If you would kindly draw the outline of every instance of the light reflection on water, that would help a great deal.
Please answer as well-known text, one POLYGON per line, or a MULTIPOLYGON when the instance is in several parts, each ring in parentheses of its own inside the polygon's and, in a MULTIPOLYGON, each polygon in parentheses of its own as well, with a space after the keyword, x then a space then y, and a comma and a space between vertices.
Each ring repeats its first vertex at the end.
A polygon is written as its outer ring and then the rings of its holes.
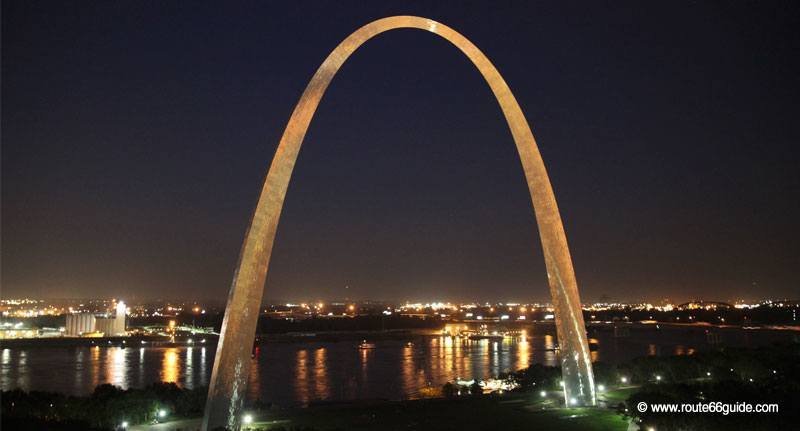
POLYGON ((127 368, 128 366, 125 349, 117 347, 108 348, 108 353, 111 359, 106 362, 106 374, 111 384, 118 386, 127 385, 127 368))
POLYGON ((91 348, 91 359, 90 363, 91 369, 91 388, 93 388, 100 384, 100 374, 99 372, 101 363, 100 360, 101 350, 99 346, 94 346, 96 347, 91 348))
MULTIPOLYGON (((426 387, 439 387, 449 380, 493 377, 502 372, 521 369, 537 363, 553 366, 558 364, 557 341, 553 334, 541 333, 524 338, 493 340, 476 340, 446 336, 416 336, 403 340, 374 340, 372 348, 358 348, 357 341, 308 341, 293 343, 268 343, 255 350, 249 378, 248 397, 283 405, 304 404, 318 400, 417 398, 426 387)), ((156 381, 174 382, 183 387, 194 388, 208 385, 215 351, 214 347, 148 347, 134 348, 106 347, 62 347, 2 348, 0 383, 2 389, 46 390, 81 395, 89 394, 97 384, 110 383, 124 388, 141 387, 156 381)), ((593 334, 591 339, 599 348, 591 353, 592 361, 616 362, 648 354, 688 354, 707 347, 705 335, 682 332, 669 337, 662 334, 618 339, 602 334, 593 334)), ((750 338, 738 333, 746 340, 732 345, 749 344, 750 338)))
MULTIPOLYGON (((181 361, 179 355, 179 349, 176 347, 170 347, 165 350, 162 362, 161 378, 160 380, 164 382, 178 382, 178 378, 180 371, 180 367, 181 361)), ((185 348, 185 354, 187 355, 191 353, 191 348, 185 348)), ((193 386, 187 381, 187 386, 193 386)), ((185 376, 189 376, 188 371, 185 376)))
MULTIPOLYGON (((315 399, 326 399, 330 398, 330 389, 327 377, 327 365, 326 358, 327 348, 322 347, 315 350, 314 366, 315 399)), ((257 370, 259 367, 252 367, 257 370)))

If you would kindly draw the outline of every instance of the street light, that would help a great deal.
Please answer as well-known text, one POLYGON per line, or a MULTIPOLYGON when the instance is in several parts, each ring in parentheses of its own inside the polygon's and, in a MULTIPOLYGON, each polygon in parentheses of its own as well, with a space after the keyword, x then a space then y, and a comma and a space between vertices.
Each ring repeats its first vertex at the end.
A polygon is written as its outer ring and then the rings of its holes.
POLYGON ((253 421, 253 416, 250 414, 245 414, 243 418, 243 424, 248 425, 252 423, 253 421))
POLYGON ((628 380, 626 376, 625 378, 624 376, 620 378, 620 381, 623 383, 627 383, 628 380))
POLYGON ((120 428, 125 429, 127 429, 129 425, 130 424, 126 421, 124 421, 120 424, 120 428))
POLYGON ((598 385, 597 389, 600 391, 605 391, 605 386, 601 384, 599 385, 598 385))
POLYGON ((540 394, 541 397, 546 397, 547 394, 546 391, 541 391, 540 394))
POLYGON ((163 418, 166 417, 167 413, 168 412, 164 409, 160 409, 158 412, 158 416, 159 418, 163 418))

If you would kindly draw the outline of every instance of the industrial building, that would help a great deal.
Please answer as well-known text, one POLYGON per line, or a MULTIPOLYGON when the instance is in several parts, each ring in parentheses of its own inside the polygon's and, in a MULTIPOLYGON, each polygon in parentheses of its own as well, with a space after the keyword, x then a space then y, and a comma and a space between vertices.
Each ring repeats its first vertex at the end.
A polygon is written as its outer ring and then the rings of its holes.
POLYGON ((80 336, 92 333, 101 333, 107 336, 115 336, 126 335, 126 306, 124 302, 119 302, 116 306, 114 317, 98 317, 91 313, 82 313, 68 314, 66 318, 65 334, 68 336, 80 336))
POLYGON ((96 318, 94 314, 90 313, 76 313, 66 315, 65 335, 70 336, 80 336, 83 334, 94 332, 96 327, 96 318))

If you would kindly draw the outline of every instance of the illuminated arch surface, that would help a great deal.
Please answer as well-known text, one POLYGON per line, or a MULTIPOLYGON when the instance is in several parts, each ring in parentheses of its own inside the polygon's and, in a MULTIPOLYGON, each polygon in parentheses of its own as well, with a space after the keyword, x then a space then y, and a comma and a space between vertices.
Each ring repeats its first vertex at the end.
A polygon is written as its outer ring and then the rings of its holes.
POLYGON ((432 32, 451 42, 469 58, 488 83, 504 114, 518 150, 532 200, 542 243, 561 353, 561 361, 566 403, 577 405, 595 405, 595 391, 587 339, 576 280, 563 226, 549 179, 530 127, 511 91, 497 70, 482 52, 466 38, 451 28, 429 19, 412 16, 396 16, 377 20, 358 29, 337 46, 314 74, 293 112, 274 156, 242 247, 239 264, 230 292, 214 363, 202 429, 210 430, 221 426, 234 430, 239 429, 255 331, 269 262, 278 223, 289 181, 303 140, 312 118, 331 80, 348 57, 366 41, 385 31, 401 28, 412 28, 432 32))

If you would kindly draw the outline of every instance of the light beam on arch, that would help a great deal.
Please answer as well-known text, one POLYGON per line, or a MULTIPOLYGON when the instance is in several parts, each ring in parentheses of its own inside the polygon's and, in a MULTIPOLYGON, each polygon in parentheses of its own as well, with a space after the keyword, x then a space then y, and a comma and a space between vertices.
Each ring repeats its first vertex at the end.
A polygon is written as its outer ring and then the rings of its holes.
POLYGON ((550 291, 552 298, 560 348, 565 401, 571 405, 595 405, 595 390, 588 345, 576 279, 561 218, 545 167, 529 125, 508 85, 486 56, 465 37, 447 26, 426 18, 411 16, 395 16, 374 21, 355 31, 335 48, 315 73, 296 106, 281 139, 270 167, 242 247, 239 263, 229 295, 213 368, 203 424, 204 431, 224 426, 234 431, 239 429, 252 348, 268 267, 277 227, 289 181, 303 140, 312 118, 331 80, 351 54, 372 37, 393 29, 410 28, 428 31, 448 40, 471 60, 489 85, 504 114, 520 156, 534 208, 544 254, 550 291))

